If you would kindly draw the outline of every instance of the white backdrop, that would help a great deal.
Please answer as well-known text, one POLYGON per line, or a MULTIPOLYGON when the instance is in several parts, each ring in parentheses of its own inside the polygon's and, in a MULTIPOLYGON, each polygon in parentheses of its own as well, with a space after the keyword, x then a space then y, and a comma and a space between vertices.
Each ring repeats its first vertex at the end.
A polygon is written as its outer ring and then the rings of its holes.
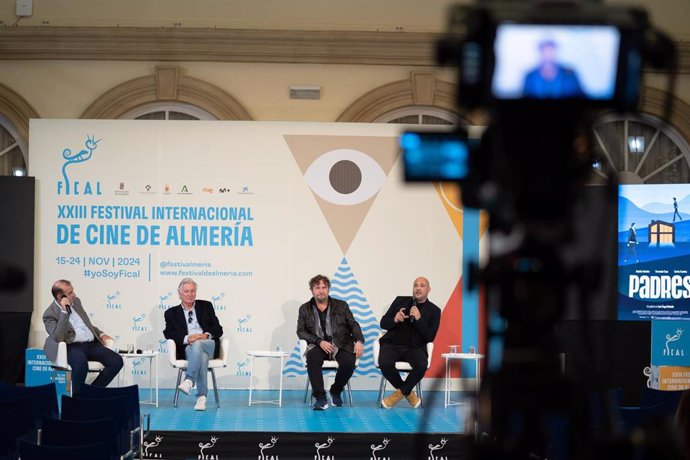
MULTIPOLYGON (((379 380, 371 359, 371 340, 378 332, 378 322, 395 296, 410 293, 413 279, 421 274, 431 279, 431 300, 443 309, 461 275, 461 241, 433 185, 404 185, 396 142, 399 125, 317 123, 31 120, 30 174, 37 178, 36 299, 32 328, 32 345, 41 347, 45 336, 41 315, 52 300, 49 287, 59 277, 71 280, 94 324, 118 339, 120 348, 130 343, 143 350, 150 345, 162 351, 163 310, 179 304, 176 288, 182 277, 191 276, 199 284, 198 297, 213 302, 230 343, 229 368, 219 371, 219 387, 245 389, 248 385, 248 350, 270 350, 280 346, 292 353, 286 369, 286 387, 302 387, 306 381, 295 350, 297 306, 309 299, 308 279, 319 272, 335 279, 333 294, 349 301, 367 336, 366 355, 355 377, 367 388, 379 380), (337 164, 360 170, 361 181, 350 190, 337 192, 337 164)), ((254 383, 260 388, 276 385, 278 365, 258 360, 254 383)), ((174 386, 175 373, 161 355, 161 388, 174 386)), ((131 372, 136 383, 148 382, 147 370, 137 360, 131 372)))

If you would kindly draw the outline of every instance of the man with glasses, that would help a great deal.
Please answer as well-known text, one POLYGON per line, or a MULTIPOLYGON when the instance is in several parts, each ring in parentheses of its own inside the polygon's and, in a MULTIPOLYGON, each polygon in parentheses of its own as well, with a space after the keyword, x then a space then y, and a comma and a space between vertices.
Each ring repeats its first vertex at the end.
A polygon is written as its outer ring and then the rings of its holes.
POLYGON ((201 411, 206 410, 206 401, 208 390, 207 381, 208 363, 210 359, 218 358, 220 351, 219 339, 223 336, 223 329, 219 322, 211 302, 196 299, 197 289, 197 283, 190 278, 183 278, 178 287, 178 293, 182 304, 167 310, 164 314, 166 326, 164 332, 165 338, 175 340, 178 359, 186 359, 188 364, 184 379, 178 389, 189 396, 195 383, 197 390, 197 401, 193 409, 201 411))
POLYGON ((78 298, 70 281, 62 279, 54 283, 51 290, 53 300, 44 313, 42 318, 48 335, 44 345, 44 350, 48 359, 52 361, 56 361, 59 342, 67 342, 67 360, 72 370, 72 390, 75 395, 79 394, 80 386, 85 382, 88 371, 88 361, 96 361, 102 363, 104 368, 91 385, 105 387, 113 380, 123 366, 122 357, 105 346, 105 342, 113 339, 93 325, 78 298))

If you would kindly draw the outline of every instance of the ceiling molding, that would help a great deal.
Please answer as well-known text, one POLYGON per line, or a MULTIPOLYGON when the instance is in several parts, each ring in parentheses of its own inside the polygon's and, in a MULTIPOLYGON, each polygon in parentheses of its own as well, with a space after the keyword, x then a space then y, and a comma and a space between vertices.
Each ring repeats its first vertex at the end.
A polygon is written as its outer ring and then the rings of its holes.
POLYGON ((0 29, 0 60, 117 60, 140 61, 191 61, 346 64, 424 66, 434 65, 434 44, 438 35, 430 33, 335 31, 244 30, 224 29, 201 29, 58 27, 17 27, 0 29))

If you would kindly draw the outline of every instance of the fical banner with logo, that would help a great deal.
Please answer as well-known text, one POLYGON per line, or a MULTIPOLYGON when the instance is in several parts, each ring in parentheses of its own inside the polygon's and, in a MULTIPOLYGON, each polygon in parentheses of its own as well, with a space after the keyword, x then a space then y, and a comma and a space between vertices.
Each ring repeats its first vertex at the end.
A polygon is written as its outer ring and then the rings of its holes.
MULTIPOLYGON (((285 370, 287 386, 302 387, 306 378, 297 349, 296 323, 298 306, 311 297, 307 281, 318 272, 332 278, 331 296, 347 300, 365 333, 367 344, 355 378, 379 377, 373 364, 372 343, 380 331, 378 322, 396 295, 409 295, 415 276, 428 276, 432 287, 430 299, 445 311, 439 336, 447 343, 460 343, 461 209, 442 188, 429 184, 409 186, 403 183, 397 140, 400 127, 380 124, 54 120, 31 120, 30 174, 37 178, 36 291, 32 345, 41 347, 45 336, 41 316, 52 300, 50 288, 55 279, 70 279, 93 323, 117 340, 119 348, 155 349, 164 353, 164 310, 180 304, 177 289, 181 279, 191 276, 198 284, 198 298, 212 301, 229 343, 228 367, 218 373, 221 388, 247 388, 250 362, 246 351, 282 349, 288 353, 285 370)), ((280 369, 279 360, 266 359, 255 362, 254 383, 257 388, 275 387, 280 369)), ((161 355, 161 388, 172 387, 176 374, 161 355)), ((132 360, 129 370, 135 382, 148 380, 143 360, 132 360)))

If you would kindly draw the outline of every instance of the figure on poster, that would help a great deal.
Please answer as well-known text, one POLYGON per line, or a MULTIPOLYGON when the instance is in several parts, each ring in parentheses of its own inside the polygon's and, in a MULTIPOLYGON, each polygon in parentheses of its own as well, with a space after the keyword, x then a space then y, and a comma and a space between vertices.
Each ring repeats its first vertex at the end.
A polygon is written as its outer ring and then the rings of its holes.
POLYGON ((627 262, 630 256, 634 254, 635 262, 639 262, 636 247, 638 243, 636 235, 636 229, 634 221, 630 227, 628 232, 627 241, 627 249, 625 258, 623 262, 627 262))
POLYGON ((405 397, 410 405, 415 408, 420 406, 421 400, 413 389, 421 380, 426 372, 428 363, 427 344, 435 339, 440 323, 441 309, 429 300, 428 296, 431 289, 429 281, 424 277, 419 277, 414 280, 412 296, 399 296, 395 298, 388 310, 381 320, 380 324, 381 328, 387 331, 380 339, 379 365, 383 375, 395 389, 393 393, 383 399, 382 404, 384 408, 390 409, 405 397), (409 363, 412 368, 404 381, 395 367, 397 361, 403 361, 409 363))
POLYGON ((674 214, 673 215, 673 221, 674 223, 676 219, 676 215, 679 219, 679 220, 683 220, 678 210, 678 204, 675 197, 673 197, 674 214))
POLYGON ((107 341, 113 341, 111 337, 92 324, 79 299, 70 281, 61 279, 54 282, 51 289, 53 300, 43 314, 43 321, 48 335, 44 345, 44 350, 48 359, 54 362, 57 358, 59 342, 65 342, 67 346, 67 361, 71 368, 72 386, 72 395, 78 395, 82 384, 86 381, 88 370, 88 361, 96 361, 102 363, 104 367, 91 385, 105 387, 116 377, 123 365, 123 360, 121 356, 105 346, 107 341))
POLYGON ((308 375, 315 400, 313 410, 326 410, 328 405, 321 368, 325 360, 336 360, 339 366, 333 383, 329 390, 333 406, 339 407, 343 404, 341 393, 354 372, 357 358, 362 356, 364 349, 364 337, 360 326, 354 317, 347 302, 329 297, 330 281, 325 275, 315 275, 309 282, 312 299, 300 306, 298 314, 297 334, 299 338, 307 342, 306 358, 308 375))
POLYGON ((188 395, 196 384, 197 399, 194 409, 200 411, 205 411, 208 390, 207 377, 209 360, 218 358, 220 353, 220 339, 223 334, 223 328, 220 324, 211 301, 197 300, 197 284, 192 278, 185 278, 178 284, 178 295, 182 303, 165 311, 165 327, 164 334, 165 338, 174 340, 176 344, 177 359, 186 359, 188 364, 184 379, 179 386, 179 390, 188 395))
POLYGON ((586 96, 581 86, 579 78, 576 71, 559 63, 557 57, 558 53, 556 41, 550 39, 542 40, 539 44, 539 50, 540 60, 538 66, 530 71, 525 75, 523 89, 523 97, 531 98, 544 99, 579 98, 586 96))

